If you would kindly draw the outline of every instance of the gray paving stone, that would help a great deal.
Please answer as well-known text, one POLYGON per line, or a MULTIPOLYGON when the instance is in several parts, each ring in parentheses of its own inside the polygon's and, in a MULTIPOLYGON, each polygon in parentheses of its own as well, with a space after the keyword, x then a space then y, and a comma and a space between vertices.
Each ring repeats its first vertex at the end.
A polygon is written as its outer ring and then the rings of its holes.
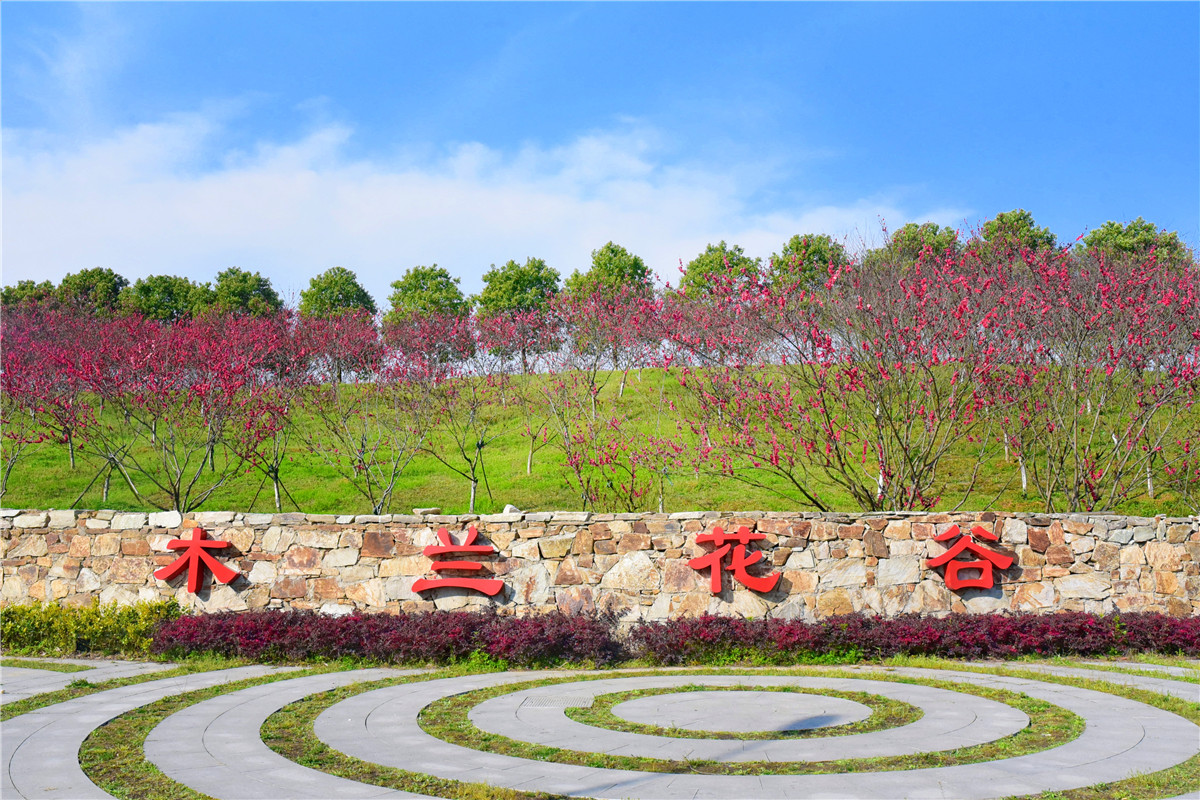
MULTIPOLYGON (((843 698, 812 694, 731 690, 714 692, 685 692, 632 699, 613 706, 611 711, 616 717, 630 722, 704 732, 721 731, 733 732, 782 731, 808 730, 849 724, 861 721, 871 716, 872 710, 869 706, 843 698)), ((546 707, 526 700, 523 705, 546 707)))
POLYGON ((1200 677, 1200 668, 1194 667, 1182 667, 1130 661, 1118 660, 1107 661, 1103 660, 1082 660, 1078 662, 1083 665, 1118 667, 1124 669, 1138 671, 1162 673, 1176 677, 1193 678, 1200 677))
MULTIPOLYGON (((885 671, 898 675, 999 686, 1066 707, 1085 718, 1088 726, 1077 740, 1050 750, 998 762, 898 772, 823 775, 759 776, 670 775, 623 770, 608 770, 526 760, 466 749, 432 738, 416 725, 417 712, 434 699, 472 689, 520 680, 526 676, 496 675, 434 681, 364 693, 331 707, 316 720, 315 734, 330 746, 364 760, 466 781, 486 775, 491 783, 520 789, 605 798, 774 798, 807 797, 868 798, 957 798, 972 800, 1063 789, 1123 779, 1129 775, 1165 769, 1200 752, 1200 728, 1175 715, 1113 695, 1027 679, 939 670, 896 668, 885 671)), ((584 683, 555 686, 558 692, 581 693, 584 683)), ((738 676, 737 681, 750 683, 763 679, 738 676)), ((679 676, 691 682, 706 676, 679 676)), ((925 750, 924 742, 914 741, 917 750, 925 750)), ((855 670, 866 677, 871 670, 855 670)))
POLYGON ((162 671, 174 668, 175 664, 123 661, 112 661, 81 659, 36 659, 41 661, 89 666, 94 668, 76 672, 58 672, 47 670, 7 667, 0 667, 0 706, 37 694, 63 689, 76 680, 85 679, 93 683, 162 671))
POLYGON ((270 683, 222 695, 185 708, 162 721, 146 738, 145 756, 167 776, 199 792, 221 800, 272 800, 283 797, 293 800, 312 798, 424 798, 424 795, 402 792, 337 777, 297 764, 274 752, 262 742, 258 732, 267 718, 281 708, 310 695, 358 682, 418 674, 424 670, 369 669, 316 675, 270 683))
POLYGON ((1200 702, 1200 684, 1190 683, 1161 678, 1101 670, 1095 670, 1040 664, 1013 663, 1007 666, 1012 669, 1018 669, 1055 675, 1105 681, 1128 687, 1142 689, 1179 698, 1191 702, 1200 702))
POLYGON ((78 764, 77 754, 82 743, 93 730, 118 715, 138 707, 175 694, 293 669, 280 667, 253 666, 211 672, 199 673, 130 685, 60 703, 6 720, 0 726, 0 765, 0 798, 61 798, 65 800, 87 800, 111 797, 89 780, 78 764))

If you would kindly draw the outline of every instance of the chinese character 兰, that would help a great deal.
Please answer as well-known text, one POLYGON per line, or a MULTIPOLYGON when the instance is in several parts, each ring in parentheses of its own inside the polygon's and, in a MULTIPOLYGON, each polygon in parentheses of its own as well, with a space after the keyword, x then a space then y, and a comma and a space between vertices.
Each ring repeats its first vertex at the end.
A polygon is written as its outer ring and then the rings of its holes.
MULTIPOLYGON (((432 557, 448 554, 488 554, 497 552, 492 545, 478 545, 474 544, 478 534, 476 527, 470 526, 466 537, 461 545, 454 544, 447 529, 443 527, 436 532, 441 545, 426 546, 423 551, 424 555, 432 557)), ((501 580, 465 577, 446 577, 433 580, 421 578, 412 585, 413 591, 420 592, 436 588, 451 587, 464 588, 479 591, 489 596, 494 596, 504 587, 501 580)), ((431 567, 434 572, 449 570, 478 571, 483 569, 483 564, 477 561, 459 560, 434 561, 431 567)))

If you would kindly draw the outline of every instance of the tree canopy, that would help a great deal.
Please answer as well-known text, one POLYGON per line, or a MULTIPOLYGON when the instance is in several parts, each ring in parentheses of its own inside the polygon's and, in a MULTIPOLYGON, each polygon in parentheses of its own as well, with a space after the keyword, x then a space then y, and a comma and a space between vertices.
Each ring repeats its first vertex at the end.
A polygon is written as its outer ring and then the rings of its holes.
POLYGON ((257 272, 251 272, 234 266, 218 273, 214 290, 213 307, 225 312, 239 312, 257 316, 272 313, 281 309, 282 302, 272 287, 270 280, 262 276, 257 272))
POLYGON ((597 294, 610 300, 626 292, 633 292, 637 294, 648 294, 652 288, 650 270, 642 259, 610 241, 600 248, 592 252, 592 263, 590 269, 583 274, 577 270, 566 279, 565 288, 570 295, 583 296, 597 294))
POLYGON ((118 304, 121 291, 129 285, 127 279, 108 268, 95 267, 66 275, 58 287, 59 298, 65 303, 79 308, 105 313, 115 311, 118 304))
POLYGON ((137 313, 149 318, 172 323, 187 316, 196 316, 212 304, 214 294, 208 283, 196 283, 185 277, 165 275, 153 275, 137 280, 123 291, 120 297, 121 310, 137 313))
POLYGON ((354 272, 340 266, 335 266, 311 279, 308 288, 300 293, 299 313, 304 316, 317 317, 330 317, 339 315, 349 311, 365 311, 372 314, 376 313, 376 306, 372 297, 359 282, 354 272))
POLYGON ((529 257, 523 265, 511 260, 498 269, 494 264, 483 277, 484 288, 477 298, 478 307, 485 316, 496 316, 509 312, 525 312, 539 310, 547 305, 551 297, 559 292, 559 272, 547 266, 543 259, 529 257))
POLYGON ((27 302, 35 303, 54 299, 56 290, 54 285, 51 281, 36 282, 32 280, 22 280, 13 286, 4 286, 0 295, 0 305, 11 306, 27 302))
POLYGON ((1173 263, 1194 260, 1194 255, 1180 239, 1177 232, 1163 230, 1139 216, 1136 220, 1123 224, 1110 220, 1083 237, 1083 248, 1113 254, 1146 255, 1153 249, 1158 259, 1173 263))
POLYGON ((435 264, 429 266, 416 266, 410 269, 398 280, 391 283, 392 293, 388 296, 391 307, 386 318, 391 322, 398 322, 411 317, 435 314, 462 316, 468 313, 470 306, 458 285, 460 279, 452 277, 445 269, 435 264))
POLYGON ((840 267, 850 263, 851 259, 844 246, 826 234, 796 234, 784 244, 781 252, 772 254, 769 278, 772 282, 781 282, 806 288, 810 288, 824 280, 830 265, 840 267))
POLYGON ((761 266, 761 259, 748 257, 739 245, 729 245, 723 240, 716 245, 709 243, 703 252, 686 265, 679 285, 687 294, 708 293, 725 281, 734 287, 739 286, 750 280, 758 277, 761 266))
POLYGON ((1001 248, 1005 249, 1038 251, 1053 249, 1057 246, 1057 236, 1047 228, 1037 226, 1031 213, 1023 209, 1016 209, 1010 212, 1002 212, 992 219, 984 223, 979 239, 985 246, 991 249, 1001 248))
POLYGON ((943 227, 934 222, 923 223, 908 223, 890 234, 887 241, 882 247, 869 250, 863 255, 862 261, 865 268, 876 267, 881 264, 887 262, 903 267, 914 263, 925 251, 931 255, 942 256, 948 253, 957 257, 962 248, 956 229, 947 226, 943 227))

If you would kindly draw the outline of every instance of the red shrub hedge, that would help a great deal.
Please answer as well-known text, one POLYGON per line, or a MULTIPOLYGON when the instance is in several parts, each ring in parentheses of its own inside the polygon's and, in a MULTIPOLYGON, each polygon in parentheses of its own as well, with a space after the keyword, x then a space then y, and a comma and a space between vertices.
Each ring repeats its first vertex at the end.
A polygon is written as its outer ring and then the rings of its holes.
POLYGON ((631 655, 661 664, 679 664, 709 661, 734 654, 774 663, 786 663, 819 653, 857 653, 866 658, 885 658, 897 655, 924 655, 957 658, 1010 658, 1026 655, 1092 656, 1128 652, 1155 652, 1200 655, 1200 617, 1179 618, 1143 613, 1101 616, 1076 612, 1062 612, 1053 614, 955 615, 939 618, 910 615, 888 619, 859 615, 838 616, 814 623, 791 620, 760 619, 754 620, 713 616, 638 624, 631 632, 627 645, 631 655))
POLYGON ((339 618, 300 611, 256 611, 252 612, 184 616, 160 626, 154 638, 153 651, 174 657, 194 653, 209 653, 269 660, 297 660, 317 658, 361 657, 396 663, 421 662, 448 663, 464 659, 476 651, 523 666, 590 660, 601 665, 610 663, 621 654, 610 617, 570 616, 558 613, 534 617, 499 616, 486 612, 430 612, 414 614, 353 614, 339 618))
POLYGON ((636 624, 625 636, 618 636, 612 617, 553 614, 528 617, 499 616, 489 612, 428 612, 408 615, 362 614, 334 617, 299 611, 258 611, 185 616, 161 624, 154 637, 153 651, 175 657, 199 652, 271 660, 359 657, 399 663, 452 663, 478 652, 521 666, 590 661, 602 666, 626 658, 642 658, 656 664, 685 664, 742 659, 779 665, 803 661, 825 654, 856 654, 867 659, 898 655, 926 655, 956 658, 1010 658, 1026 655, 1094 656, 1130 652, 1154 652, 1200 656, 1200 617, 1174 618, 1159 614, 1094 615, 1072 612, 1043 615, 955 615, 939 618, 911 615, 888 619, 858 615, 835 617, 818 622, 709 616, 636 624))

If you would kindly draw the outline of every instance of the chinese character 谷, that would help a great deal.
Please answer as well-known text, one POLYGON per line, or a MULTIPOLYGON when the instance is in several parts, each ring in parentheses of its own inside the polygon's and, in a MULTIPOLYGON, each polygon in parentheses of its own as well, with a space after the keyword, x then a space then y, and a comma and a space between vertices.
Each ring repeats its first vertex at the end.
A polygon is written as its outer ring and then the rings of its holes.
POLYGON ((1006 569, 1014 562, 1011 556, 989 550, 976 543, 975 538, 996 542, 999 537, 980 526, 976 526, 967 534, 963 534, 956 524, 940 535, 935 537, 935 541, 944 542, 956 537, 962 537, 942 555, 926 561, 926 566, 930 568, 946 565, 945 582, 948 588, 955 590, 966 588, 992 588, 994 584, 993 568, 1006 569), (958 572, 963 569, 978 569, 981 573, 979 577, 970 579, 960 578, 958 572), (975 560, 954 560, 966 550, 979 558, 975 560))

